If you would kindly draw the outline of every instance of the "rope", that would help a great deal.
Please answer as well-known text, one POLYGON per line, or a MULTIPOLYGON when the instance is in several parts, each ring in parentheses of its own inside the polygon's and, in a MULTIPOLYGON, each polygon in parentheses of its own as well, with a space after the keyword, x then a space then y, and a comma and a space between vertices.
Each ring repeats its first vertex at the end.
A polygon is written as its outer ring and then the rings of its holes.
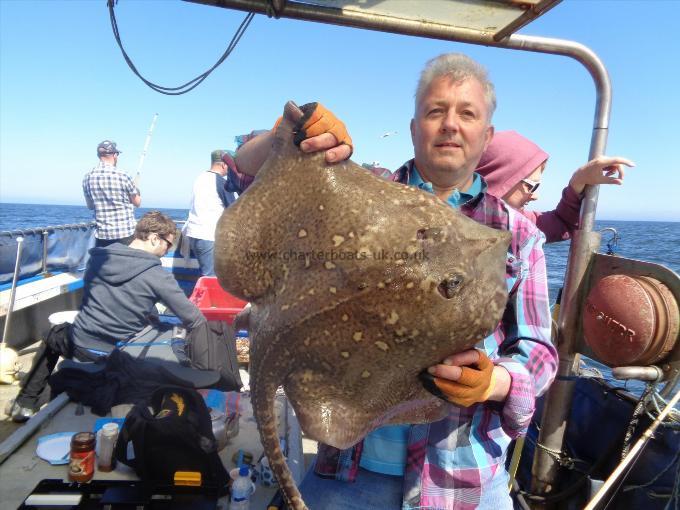
POLYGON ((535 441, 535 446, 540 449, 544 451, 551 457, 561 466, 568 469, 574 469, 577 462, 583 462, 582 460, 568 456, 566 452, 550 448, 535 441))
POLYGON ((235 48, 251 22, 255 15, 253 12, 249 12, 241 23, 224 53, 211 68, 184 84, 176 87, 167 87, 159 85, 148 80, 141 75, 123 47, 114 11, 114 7, 118 0, 107 0, 107 4, 110 16, 111 24, 115 39, 121 51, 126 62, 135 75, 139 77, 146 85, 157 92, 167 95, 182 95, 192 90, 205 80, 220 64, 222 64, 235 48))
MULTIPOLYGON (((676 409, 672 409, 668 414, 667 421, 662 422, 661 426, 669 427, 680 431, 680 412, 676 409)), ((659 405, 660 403, 662 407, 666 407, 668 402, 657 392, 653 392, 650 399, 655 409, 657 417, 661 413, 661 409, 659 405)), ((646 409, 646 413, 650 419, 654 420, 656 416, 649 412, 649 409, 646 409)))
POLYGON ((651 394, 655 387, 653 384, 647 384, 645 390, 635 406, 633 413, 625 434, 621 455, 621 461, 628 455, 634 432, 636 429, 640 418, 645 411, 647 398, 651 394))

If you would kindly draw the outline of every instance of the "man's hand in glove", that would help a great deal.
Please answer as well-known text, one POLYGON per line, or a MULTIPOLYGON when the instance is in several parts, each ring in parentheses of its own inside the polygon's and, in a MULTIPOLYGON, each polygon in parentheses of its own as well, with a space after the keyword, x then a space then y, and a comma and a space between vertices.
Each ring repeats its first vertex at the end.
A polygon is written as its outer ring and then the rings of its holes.
MULTIPOLYGON (((326 151, 326 162, 333 163, 349 159, 353 150, 352 140, 348 133, 344 123, 337 118, 334 114, 319 103, 313 102, 300 107, 304 114, 297 127, 297 132, 294 139, 294 143, 299 146, 302 151, 308 153, 320 151, 326 151)), ((273 130, 278 126, 280 119, 276 123, 273 130)))
POLYGON ((484 352, 476 349, 471 349, 448 357, 441 364, 431 367, 419 375, 426 389, 436 396, 453 404, 466 407, 489 400, 500 401, 504 400, 509 389, 510 377, 508 372, 502 367, 494 365, 484 352))

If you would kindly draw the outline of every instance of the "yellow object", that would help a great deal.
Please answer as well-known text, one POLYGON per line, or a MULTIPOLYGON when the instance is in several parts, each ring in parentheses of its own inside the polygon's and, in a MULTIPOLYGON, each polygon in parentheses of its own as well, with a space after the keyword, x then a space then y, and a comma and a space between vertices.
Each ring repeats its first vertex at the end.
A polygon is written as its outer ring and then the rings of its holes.
POLYGON ((183 415, 185 409, 185 405, 184 400, 182 396, 175 393, 173 393, 170 398, 176 405, 177 407, 177 411, 179 416, 183 415))
POLYGON ((174 477, 174 485, 179 486, 201 486, 202 482, 202 476, 200 472, 184 471, 176 471, 174 477))
POLYGON ((516 477, 516 474, 520 460, 525 441, 525 436, 521 436, 516 439, 514 448, 509 469, 509 481, 508 490, 512 493, 513 482, 516 477))
POLYGON ((13 384, 17 379, 17 375, 21 366, 18 360, 18 354, 11 348, 7 347, 5 343, 0 343, 0 383, 5 384, 13 384))

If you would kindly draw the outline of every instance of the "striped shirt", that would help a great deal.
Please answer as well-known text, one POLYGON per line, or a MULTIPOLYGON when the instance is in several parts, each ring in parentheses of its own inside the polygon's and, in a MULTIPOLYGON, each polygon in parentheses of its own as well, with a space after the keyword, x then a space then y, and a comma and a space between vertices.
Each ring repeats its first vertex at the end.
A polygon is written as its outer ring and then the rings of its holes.
POLYGON ((136 222, 134 216, 134 207, 130 200, 130 196, 140 194, 138 190, 129 176, 112 165, 101 163, 85 175, 82 184, 84 194, 88 208, 95 210, 96 238, 105 240, 126 238, 134 233, 136 222))
MULTIPOLYGON (((490 481, 504 470, 507 450, 511 441, 526 432, 535 408, 535 399, 547 390, 557 371, 557 353, 550 339, 550 319, 545 260, 543 250, 544 236, 531 221, 499 199, 483 192, 460 207, 461 212, 480 223, 513 233, 506 261, 506 280, 509 296, 504 315, 495 331, 475 346, 485 352, 494 363, 507 369, 511 377, 510 390, 504 402, 489 402, 468 407, 449 406, 449 416, 437 422, 411 426, 409 430, 404 478, 403 509, 473 510, 489 497, 485 490, 500 490, 490 481)), ((320 443, 315 472, 322 477, 351 481, 357 476, 364 444, 360 442, 352 448, 341 450, 320 443)), ((253 179, 238 172, 235 165, 229 164, 229 180, 242 191, 253 179)), ((405 184, 409 183, 414 167, 412 159, 395 172, 389 179, 405 184)))

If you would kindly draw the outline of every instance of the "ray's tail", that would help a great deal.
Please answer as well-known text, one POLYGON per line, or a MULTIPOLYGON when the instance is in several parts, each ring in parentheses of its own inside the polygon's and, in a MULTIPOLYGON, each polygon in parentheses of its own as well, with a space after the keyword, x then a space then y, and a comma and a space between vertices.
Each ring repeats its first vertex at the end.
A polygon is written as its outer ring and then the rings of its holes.
POLYGON ((303 500, 287 464, 280 444, 277 425, 277 420, 274 410, 274 402, 276 391, 276 386, 265 384, 256 384, 254 380, 252 395, 253 412, 257 423, 264 452, 268 459, 272 471, 276 478, 287 506, 290 510, 309 510, 303 500))

